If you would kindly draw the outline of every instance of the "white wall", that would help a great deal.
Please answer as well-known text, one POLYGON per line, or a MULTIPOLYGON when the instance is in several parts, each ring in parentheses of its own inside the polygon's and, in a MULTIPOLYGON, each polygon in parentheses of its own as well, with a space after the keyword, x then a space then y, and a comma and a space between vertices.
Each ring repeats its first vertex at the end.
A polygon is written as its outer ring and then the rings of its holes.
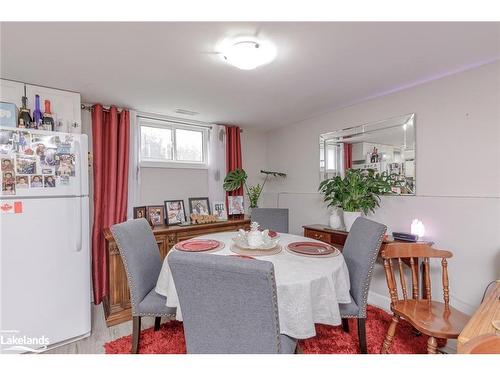
POLYGON ((241 134, 242 159, 243 163, 243 167, 249 176, 248 181, 248 185, 254 185, 258 183, 262 183, 263 179, 260 170, 266 169, 267 163, 267 155, 266 132, 244 128, 241 134))
POLYGON ((186 215, 189 215, 189 208, 188 197, 208 197, 208 173, 206 169, 159 168, 141 168, 141 173, 140 192, 139 199, 140 205, 163 205, 165 200, 183 199, 186 211, 186 215))
MULTIPOLYGON (((416 112, 417 162, 417 197, 387 197, 382 199, 382 206, 372 218, 388 225, 388 231, 408 231, 412 218, 420 218, 426 226, 428 237, 436 242, 436 247, 452 250, 455 257, 449 262, 452 304, 466 312, 471 312, 478 304, 487 283, 500 277, 500 61, 468 71, 345 108, 337 110, 294 124, 285 126, 267 133, 267 164, 270 169, 284 170, 289 175, 281 187, 270 186, 265 199, 266 205, 290 208, 291 233, 302 233, 302 224, 327 223, 329 214, 317 190, 319 182, 319 165, 318 135, 322 133, 409 113, 416 112)), ((371 287, 371 295, 387 301, 388 294, 382 267, 377 264, 371 287)), ((439 289, 439 279, 433 282, 439 289)))

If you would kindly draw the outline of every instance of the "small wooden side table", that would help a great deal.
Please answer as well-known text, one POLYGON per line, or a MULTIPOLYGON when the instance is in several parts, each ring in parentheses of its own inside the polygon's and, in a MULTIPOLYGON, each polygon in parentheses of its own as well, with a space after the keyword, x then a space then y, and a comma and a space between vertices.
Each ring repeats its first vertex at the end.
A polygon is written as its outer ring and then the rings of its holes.
MULTIPOLYGON (((335 246, 341 251, 346 241, 349 232, 339 230, 335 230, 325 225, 319 224, 303 225, 304 232, 304 236, 310 238, 325 242, 335 246)), ((388 243, 400 242, 395 240, 390 236, 386 235, 383 241, 379 252, 379 256, 388 243)), ((417 265, 418 264, 423 275, 423 262, 419 262, 419 258, 413 258, 417 265)), ((422 294, 422 298, 426 300, 426 294, 425 289, 423 286, 423 279, 422 281, 422 285, 420 289, 422 294)), ((403 261, 409 266, 411 264, 409 258, 403 261)), ((432 246, 433 242, 426 241, 421 241, 432 246)), ((419 277, 419 273, 417 268, 417 280, 419 277)))

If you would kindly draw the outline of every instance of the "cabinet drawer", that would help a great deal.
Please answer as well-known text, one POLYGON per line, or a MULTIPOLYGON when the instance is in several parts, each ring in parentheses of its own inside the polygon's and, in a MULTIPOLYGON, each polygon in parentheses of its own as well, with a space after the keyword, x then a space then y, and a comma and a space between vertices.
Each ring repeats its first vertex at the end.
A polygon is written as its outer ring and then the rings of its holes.
POLYGON ((341 233, 332 233, 331 236, 331 243, 344 246, 347 236, 347 234, 341 233))
POLYGON ((309 229, 305 229, 304 236, 310 238, 328 243, 331 243, 332 238, 330 233, 322 232, 309 229))

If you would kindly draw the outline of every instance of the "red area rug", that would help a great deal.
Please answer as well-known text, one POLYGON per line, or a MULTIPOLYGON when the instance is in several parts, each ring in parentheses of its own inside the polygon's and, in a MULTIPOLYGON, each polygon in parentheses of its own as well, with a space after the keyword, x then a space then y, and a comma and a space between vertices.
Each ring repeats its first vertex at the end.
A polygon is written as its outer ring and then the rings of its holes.
MULTIPOLYGON (((350 333, 345 333, 340 326, 336 327, 318 324, 316 326, 317 335, 312 338, 298 341, 300 346, 305 354, 354 354, 359 353, 359 348, 357 334, 357 325, 355 319, 350 319, 350 333)), ((152 328, 142 331, 139 349, 139 353, 146 354, 186 354, 186 349, 182 323, 177 321, 171 321, 162 325, 160 331, 154 332, 152 328)), ((388 313, 376 307, 368 306, 366 326, 368 353, 374 354, 379 352, 392 317, 388 313)), ((427 341, 428 337, 424 335, 416 336, 411 326, 406 321, 401 321, 398 325, 395 337, 390 352, 396 354, 427 354, 427 341)), ((129 354, 131 347, 131 336, 127 336, 104 344, 106 354, 129 354)))

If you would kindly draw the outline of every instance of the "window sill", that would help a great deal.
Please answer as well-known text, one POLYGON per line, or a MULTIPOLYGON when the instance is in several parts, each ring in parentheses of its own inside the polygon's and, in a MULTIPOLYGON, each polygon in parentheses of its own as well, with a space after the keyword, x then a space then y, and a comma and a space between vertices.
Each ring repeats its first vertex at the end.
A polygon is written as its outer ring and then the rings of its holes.
POLYGON ((142 161, 138 164, 140 168, 153 168, 176 169, 197 169, 204 170, 208 169, 208 165, 201 163, 177 162, 173 162, 151 161, 142 161))

